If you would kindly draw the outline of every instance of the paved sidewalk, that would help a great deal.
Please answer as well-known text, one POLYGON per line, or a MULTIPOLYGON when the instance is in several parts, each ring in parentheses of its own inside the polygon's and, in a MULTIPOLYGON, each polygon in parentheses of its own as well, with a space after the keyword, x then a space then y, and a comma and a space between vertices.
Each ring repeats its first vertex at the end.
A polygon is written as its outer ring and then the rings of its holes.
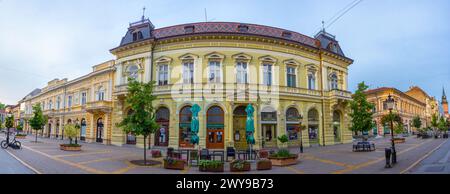
POLYGON ((7 151, 0 148, 0 174, 34 174, 34 172, 25 166, 16 159, 10 155, 7 151))
MULTIPOLYGON (((192 167, 182 171, 176 171, 163 169, 161 165, 146 167, 137 166, 130 163, 131 160, 139 160, 143 159, 143 149, 139 149, 134 147, 127 147, 107 146, 99 144, 83 144, 83 152, 66 152, 59 150, 59 144, 68 142, 54 139, 39 138, 40 143, 34 143, 34 137, 30 136, 21 143, 25 146, 22 150, 11 150, 11 153, 27 163, 41 173, 50 174, 160 174, 195 174, 199 173, 198 168, 192 167)), ((270 171, 252 171, 247 173, 254 174, 353 174, 378 174, 382 173, 393 174, 398 174, 403 172, 420 159, 427 153, 439 146, 444 141, 441 139, 430 139, 424 140, 413 137, 408 137, 406 143, 397 145, 398 155, 398 164, 393 168, 389 169, 385 169, 384 148, 390 147, 390 142, 389 138, 383 138, 375 140, 377 147, 377 151, 371 152, 352 152, 352 144, 345 144, 332 146, 305 148, 305 153, 301 154, 297 165, 286 167, 275 167, 270 171)), ((294 154, 299 152, 299 148, 292 148, 291 150, 294 154)), ((229 164, 225 164, 226 172, 229 168, 229 164)), ((147 151, 148 156, 151 156, 150 151, 147 151)), ((251 169, 256 169, 254 165, 251 169)), ((161 158, 156 160, 163 161, 161 158)))

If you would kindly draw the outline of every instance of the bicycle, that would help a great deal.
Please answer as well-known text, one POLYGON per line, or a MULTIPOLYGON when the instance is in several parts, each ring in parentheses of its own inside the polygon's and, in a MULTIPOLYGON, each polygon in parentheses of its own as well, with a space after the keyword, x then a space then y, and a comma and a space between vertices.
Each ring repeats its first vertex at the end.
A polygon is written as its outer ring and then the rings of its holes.
POLYGON ((5 140, 1 141, 1 148, 6 149, 9 147, 10 147, 17 150, 21 149, 21 142, 20 142, 16 140, 16 136, 14 136, 13 140, 9 142, 9 145, 8 142, 5 140))

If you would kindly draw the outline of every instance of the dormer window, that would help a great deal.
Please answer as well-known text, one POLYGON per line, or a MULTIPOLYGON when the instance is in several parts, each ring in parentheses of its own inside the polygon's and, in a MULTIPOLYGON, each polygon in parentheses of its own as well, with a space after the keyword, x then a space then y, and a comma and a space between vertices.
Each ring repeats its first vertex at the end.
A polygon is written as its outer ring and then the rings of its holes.
POLYGON ((239 25, 238 27, 238 31, 241 32, 248 32, 249 28, 248 26, 244 25, 239 25))
POLYGON ((185 26, 184 30, 185 28, 185 33, 194 33, 195 29, 195 27, 193 26, 185 26))
POLYGON ((286 31, 282 33, 282 37, 284 38, 288 38, 288 39, 292 38, 292 34, 293 33, 289 32, 286 31))
POLYGON ((133 41, 143 40, 141 39, 143 39, 143 35, 141 31, 136 31, 138 32, 133 32, 133 41))

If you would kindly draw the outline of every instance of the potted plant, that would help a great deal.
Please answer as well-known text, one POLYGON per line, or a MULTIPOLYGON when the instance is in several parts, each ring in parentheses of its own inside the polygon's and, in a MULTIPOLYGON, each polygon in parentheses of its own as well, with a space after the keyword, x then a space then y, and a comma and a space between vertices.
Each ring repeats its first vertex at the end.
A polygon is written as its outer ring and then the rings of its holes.
POLYGON ((64 126, 64 135, 69 138, 70 143, 68 144, 60 144, 60 149, 66 151, 81 151, 81 147, 83 147, 77 143, 72 143, 74 138, 78 137, 79 131, 77 127, 73 124, 68 124, 64 126))
POLYGON ((259 160, 257 163, 257 170, 271 170, 272 168, 272 162, 270 160, 264 159, 266 160, 259 160))
POLYGON ((23 133, 23 124, 21 123, 17 126, 16 130, 17 129, 16 139, 25 139, 27 135, 23 133))
POLYGON ((264 149, 262 149, 261 151, 260 149, 259 156, 259 157, 265 159, 269 157, 269 151, 264 149))
MULTIPOLYGON (((291 154, 289 150, 287 149, 282 149, 277 152, 271 155, 270 155, 269 159, 272 163, 273 166, 286 166, 293 165, 297 164, 298 160, 298 155, 296 154, 291 154)), ((289 141, 287 136, 286 135, 282 135, 284 136, 278 137, 278 140, 281 142, 279 143, 285 144, 289 141)))
POLYGON ((185 166, 185 161, 183 160, 178 159, 169 157, 165 159, 164 160, 164 167, 165 169, 178 170, 184 170, 185 166))
POLYGON ((162 156, 162 155, 160 150, 152 150, 151 153, 153 158, 161 158, 162 156))
POLYGON ((224 162, 219 161, 201 160, 200 159, 199 166, 199 171, 202 172, 224 172, 224 162))
POLYGON ((242 172, 251 171, 251 166, 250 162, 243 160, 235 160, 230 163, 230 171, 233 172, 242 172))

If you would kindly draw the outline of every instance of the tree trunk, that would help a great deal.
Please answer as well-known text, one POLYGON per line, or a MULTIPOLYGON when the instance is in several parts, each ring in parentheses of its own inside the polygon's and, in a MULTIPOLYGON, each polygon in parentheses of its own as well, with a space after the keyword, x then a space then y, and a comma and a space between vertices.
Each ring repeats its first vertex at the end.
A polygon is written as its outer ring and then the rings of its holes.
POLYGON ((147 152, 146 147, 146 140, 147 136, 144 136, 144 166, 148 165, 147 164, 146 155, 146 150, 147 152))
POLYGON ((37 143, 37 141, 38 131, 36 130, 35 143, 37 143))

